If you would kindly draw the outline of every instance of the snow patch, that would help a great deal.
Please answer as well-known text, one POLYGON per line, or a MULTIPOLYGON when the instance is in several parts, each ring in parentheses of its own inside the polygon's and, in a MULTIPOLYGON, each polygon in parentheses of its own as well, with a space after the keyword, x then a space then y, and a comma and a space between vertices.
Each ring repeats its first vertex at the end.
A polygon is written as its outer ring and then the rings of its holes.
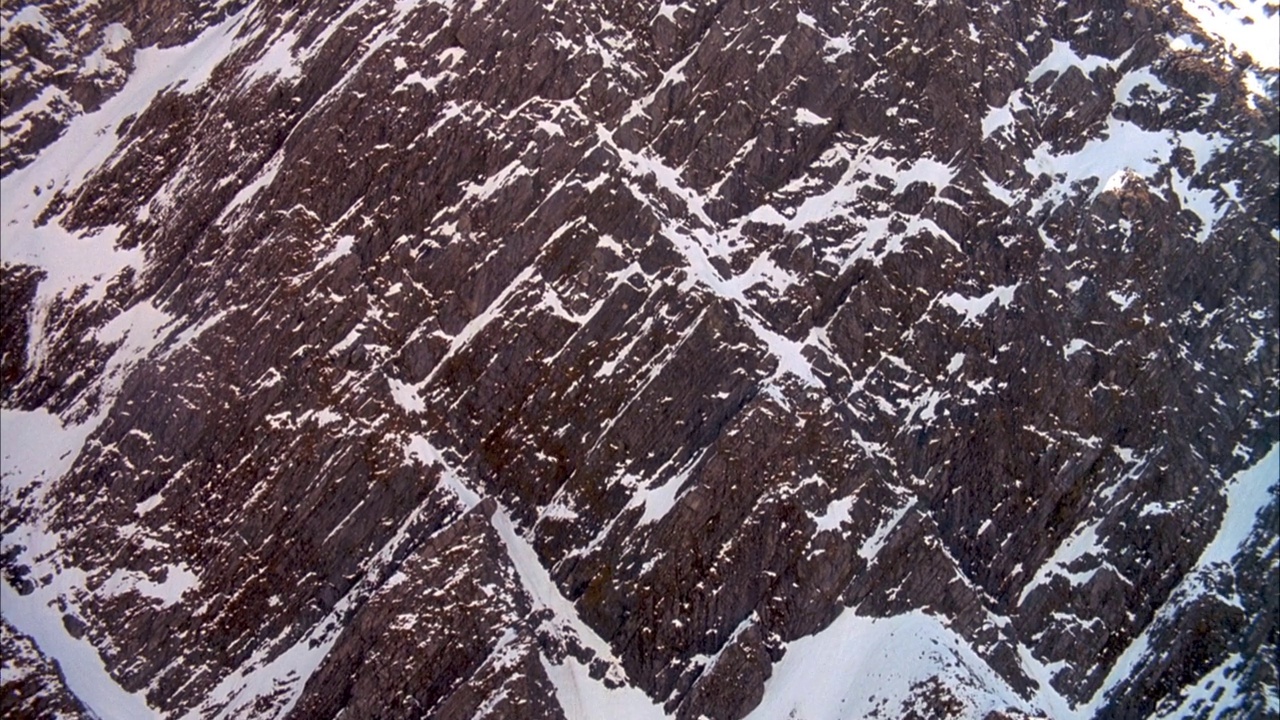
POLYGON ((40 492, 70 469, 89 435, 96 427, 96 423, 65 424, 60 417, 44 409, 29 411, 0 408, 0 472, 0 490, 7 498, 15 498, 20 491, 32 485, 41 485, 40 492))
POLYGON ((824 125, 830 121, 826 118, 824 118, 805 108, 800 107, 796 109, 795 118, 797 123, 808 125, 816 125, 814 126, 824 125))
POLYGON ((318 270, 338 262, 342 258, 351 253, 355 243, 355 238, 350 235, 345 235, 337 238, 329 252, 317 263, 316 268, 318 270))
POLYGON ((912 697, 917 686, 937 676, 944 686, 956 692, 958 701, 964 706, 955 717, 985 717, 989 712, 1009 709, 1036 712, 969 648, 968 644, 936 618, 917 611, 890 618, 862 617, 847 609, 831 625, 819 633, 792 642, 766 682, 762 703, 747 716, 747 720, 776 720, 799 717, 808 720, 845 720, 875 716, 893 717, 902 712, 902 704, 912 697))
POLYGON ((939 302, 965 318, 961 325, 974 323, 997 302, 1003 307, 1007 307, 1012 304, 1015 292, 1021 283, 1006 286, 996 286, 984 295, 972 298, 956 293, 951 293, 940 297, 939 302))
POLYGON ((1274 9, 1274 3, 1267 0, 1233 0, 1226 2, 1215 0, 1180 0, 1181 8, 1195 18, 1206 32, 1220 39, 1238 52, 1248 56, 1259 66, 1272 69, 1280 67, 1280 15, 1268 13, 1266 8, 1270 4, 1274 9))
POLYGON ((613 720, 660 720, 668 717, 658 706, 639 689, 626 685, 616 688, 610 688, 601 681, 591 676, 588 668, 571 655, 566 656, 564 663, 560 665, 552 664, 540 655, 539 659, 554 687, 557 700, 567 720, 598 720, 602 718, 613 720))
POLYGON ((1237 474, 1226 484, 1227 509, 1219 525, 1218 533, 1201 554, 1196 566, 1204 567, 1217 563, 1227 563, 1232 560, 1255 529, 1258 516, 1268 505, 1277 500, 1277 484, 1280 480, 1280 446, 1275 446, 1254 466, 1237 474))
POLYGON ((862 543, 858 550, 858 555, 868 562, 874 559, 886 543, 893 530, 899 525, 912 507, 912 503, 908 502, 896 510, 878 526, 874 532, 862 543))
POLYGON ((842 525, 851 521, 851 512, 854 500, 852 496, 831 500, 822 515, 810 515, 815 522, 817 533, 839 529, 842 525))
POLYGON ((292 50, 298 39, 296 33, 291 31, 283 34, 272 42, 267 48, 259 60, 246 68, 245 73, 247 79, 251 81, 264 78, 293 79, 301 75, 301 67, 292 50))
POLYGON ((1085 348, 1094 347, 1089 343, 1082 339, 1077 338, 1069 341, 1066 347, 1063 348, 1063 355, 1064 359, 1068 359, 1085 348))
MULTIPOLYGON (((1228 506, 1214 538, 1202 552, 1196 564, 1173 592, 1141 635, 1129 645, 1113 665, 1106 679, 1090 701, 1072 717, 1081 719, 1092 717, 1114 690, 1138 671, 1152 649, 1151 638, 1189 601, 1209 591, 1205 579, 1227 565, 1246 547, 1246 542, 1258 529, 1258 517, 1262 510, 1277 501, 1277 490, 1280 483, 1280 444, 1275 444, 1257 463, 1233 476, 1224 486, 1228 506)), ((1203 676, 1189 694, 1188 703, 1210 688, 1209 683, 1233 663, 1234 658, 1228 658, 1222 665, 1203 676)), ((1232 682, 1218 684, 1214 692, 1224 691, 1223 696, 1229 699, 1239 695, 1231 690, 1245 679, 1233 672, 1235 678, 1232 682)), ((1265 532, 1275 533, 1273 529, 1261 529, 1265 532)))
POLYGON ((86 641, 73 638, 62 625, 60 612, 56 609, 57 595, 52 586, 41 586, 28 596, 20 595, 5 582, 0 581, 0 602, 4 619, 20 632, 31 637, 44 655, 57 663, 62 671, 68 688, 95 716, 104 720, 157 720, 162 717, 141 695, 126 692, 107 671, 96 649, 86 641))
POLYGON ((1051 51, 1029 74, 1026 83, 1033 84, 1042 77, 1050 73, 1061 74, 1072 67, 1078 67, 1087 77, 1100 67, 1111 67, 1119 62, 1098 56, 1090 55, 1082 57, 1073 50, 1068 42, 1053 39, 1051 51))
POLYGON ((159 601, 162 607, 169 607, 179 602, 185 593, 199 586, 199 577, 184 563, 162 567, 163 580, 157 582, 141 572, 118 569, 106 580, 99 592, 108 597, 134 592, 159 601))

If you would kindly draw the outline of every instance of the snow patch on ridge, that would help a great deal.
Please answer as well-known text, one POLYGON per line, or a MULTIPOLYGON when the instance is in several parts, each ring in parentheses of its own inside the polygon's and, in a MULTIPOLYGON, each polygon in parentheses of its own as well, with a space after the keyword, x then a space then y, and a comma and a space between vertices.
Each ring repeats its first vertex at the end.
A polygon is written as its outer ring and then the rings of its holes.
POLYGON ((766 681, 763 702, 748 715, 746 720, 776 720, 782 718, 804 718, 808 720, 844 720, 874 716, 893 717, 903 711, 902 703, 912 697, 920 684, 936 677, 943 686, 953 691, 964 708, 956 717, 984 717, 990 712, 1011 709, 1027 712, 1036 712, 975 653, 962 638, 944 626, 940 620, 919 611, 888 618, 869 618, 846 609, 830 626, 816 634, 791 642, 782 660, 773 666, 772 676, 766 681))
POLYGON ((596 720, 603 717, 612 720, 658 720, 670 717, 639 689, 626 685, 616 688, 610 688, 601 681, 591 677, 588 668, 572 656, 567 656, 563 664, 559 666, 549 662, 540 654, 539 659, 555 690, 556 698, 567 720, 596 720))
POLYGON ((1081 56, 1074 51, 1068 42, 1053 39, 1050 53, 1034 68, 1030 72, 1026 80, 1027 84, 1033 84, 1041 78, 1050 73, 1060 74, 1073 67, 1078 67, 1087 77, 1100 68, 1118 65, 1121 59, 1113 60, 1098 56, 1091 55, 1081 56))
POLYGON ((838 529, 844 524, 850 522, 854 498, 852 496, 831 500, 821 515, 810 515, 816 525, 816 533, 838 529))
MULTIPOLYGON (((62 668, 68 689, 101 720, 146 720, 160 717, 142 695, 126 692, 106 670, 97 649, 88 640, 72 638, 63 622, 64 615, 77 616, 75 598, 83 594, 87 578, 80 568, 64 567, 58 552, 60 537, 49 531, 38 516, 34 521, 5 529, 3 551, 20 546, 25 549, 20 557, 32 567, 31 577, 49 578, 36 585, 29 595, 20 595, 5 581, 0 581, 0 614, 20 632, 32 638, 43 654, 62 668)), ((50 487, 70 469, 85 442, 101 420, 101 416, 79 424, 64 424, 60 417, 45 410, 23 411, 0 408, 0 493, 6 507, 19 507, 16 497, 19 491, 31 492, 25 502, 40 508, 50 487)), ((172 594, 184 592, 194 577, 184 565, 161 582, 133 588, 167 603, 172 594)))
POLYGON ((899 525, 913 505, 912 501, 908 502, 896 510, 878 526, 874 532, 862 543, 858 550, 858 555, 866 561, 872 561, 883 548, 892 532, 899 525))
POLYGON ((1022 605, 1034 589, 1050 581, 1053 576, 1065 577, 1073 586, 1079 586, 1088 582, 1096 572, 1098 568, 1083 572, 1074 572, 1067 569, 1071 565, 1085 558, 1096 557, 1102 548, 1097 533, 1098 523, 1094 522, 1078 528, 1058 546, 1054 553, 1037 571, 1033 578, 1024 588, 1017 603, 1022 605))
POLYGON ((1012 304, 1015 293, 1021 283, 1005 286, 996 286, 984 295, 977 297, 968 297, 954 292, 940 297, 938 301, 964 318, 963 325, 974 323, 983 315, 997 302, 1003 307, 1008 307, 1012 304))
POLYGON ((1229 563, 1236 555, 1255 530, 1258 515, 1271 503, 1277 500, 1277 484, 1280 480, 1280 445, 1274 447, 1253 466, 1239 473, 1226 484, 1227 509, 1219 524, 1219 531, 1212 541, 1203 551, 1197 563, 1197 569, 1220 563, 1229 563))

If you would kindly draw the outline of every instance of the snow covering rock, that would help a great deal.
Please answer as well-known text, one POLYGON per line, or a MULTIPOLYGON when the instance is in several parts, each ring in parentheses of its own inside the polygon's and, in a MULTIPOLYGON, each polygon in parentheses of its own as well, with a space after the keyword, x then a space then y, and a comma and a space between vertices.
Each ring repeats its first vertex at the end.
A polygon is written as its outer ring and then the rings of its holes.
POLYGON ((1276 4, 1102 0, 965 3, 951 1, 594 3, 529 0, 367 0, 78 3, 50 0, 5 5, 0 293, 0 451, 4 642, 23 666, 16 716, 215 718, 418 717, 455 718, 1055 718, 1266 717, 1277 715, 1277 446, 1280 441, 1280 160, 1276 4))
POLYGON ((89 718, 82 705, 67 688, 60 668, 45 657, 31 638, 15 631, 7 621, 0 621, 0 711, 7 717, 20 718, 31 717, 54 718, 61 720, 78 720, 89 718))

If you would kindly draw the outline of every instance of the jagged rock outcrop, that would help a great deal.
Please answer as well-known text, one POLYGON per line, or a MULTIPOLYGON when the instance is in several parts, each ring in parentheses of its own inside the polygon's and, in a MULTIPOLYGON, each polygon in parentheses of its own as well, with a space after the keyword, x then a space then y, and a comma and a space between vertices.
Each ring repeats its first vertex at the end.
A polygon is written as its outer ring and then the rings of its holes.
MULTIPOLYGON (((4 576, 22 601, 97 649, 112 679, 168 717, 584 717, 606 704, 644 717, 735 719, 832 701, 831 716, 1141 717, 1274 714, 1277 678, 1275 445, 1280 439, 1277 70, 1176 5, 1116 0, 984 4, 882 0, 857 8, 806 2, 588 3, 257 0, 243 3, 30 3, 6 9, 3 186, 4 576), (800 692, 791 680, 815 674, 867 681, 800 692), (874 651, 919 642, 920 658, 870 664, 874 651), (828 627, 856 634, 832 646, 828 627)), ((1264 3, 1257 22, 1280 22, 1264 3)))

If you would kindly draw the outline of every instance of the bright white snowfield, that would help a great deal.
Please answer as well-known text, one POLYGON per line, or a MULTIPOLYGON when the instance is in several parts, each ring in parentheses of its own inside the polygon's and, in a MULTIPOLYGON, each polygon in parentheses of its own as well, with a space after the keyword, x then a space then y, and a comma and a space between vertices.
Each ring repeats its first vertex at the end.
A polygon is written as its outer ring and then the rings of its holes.
MULTIPOLYGON (((791 642, 765 685, 764 699, 748 720, 855 720, 869 716, 892 717, 922 684, 936 678, 959 693, 965 718, 1009 710, 1061 720, 1088 720, 1149 652, 1147 633, 1134 640, 1089 704, 1073 705, 1055 692, 1047 681, 1062 668, 1044 665, 1021 647, 1022 670, 1041 685, 1034 697, 1022 698, 942 619, 922 611, 882 619, 846 611, 820 632, 791 642)), ((242 10, 183 46, 141 51, 128 83, 95 112, 80 117, 29 166, 11 173, 0 185, 0 259, 44 270, 32 316, 29 365, 39 366, 49 345, 47 314, 52 303, 87 288, 81 303, 99 302, 113 278, 127 269, 147 272, 145 252, 118 248, 119 227, 92 234, 67 232, 56 221, 38 226, 37 219, 58 190, 73 190, 114 157, 118 127, 167 89, 195 91, 242 41, 238 35, 249 13, 242 10)), ((200 568, 174 562, 159 582, 137 572, 91 578, 83 568, 68 566, 44 518, 38 517, 5 536, 4 548, 21 544, 33 578, 54 578, 27 596, 0 582, 0 613, 61 667, 70 691, 102 720, 145 720, 163 717, 138 693, 126 692, 105 669, 96 647, 67 633, 62 614, 75 614, 89 588, 107 598, 135 592, 167 608, 202 586, 200 568)), ((94 413, 79 405, 65 413, 0 409, 0 496, 9 501, 26 491, 38 500, 69 471, 133 368, 188 343, 218 318, 179 334, 180 318, 146 301, 97 330, 99 340, 120 342, 101 381, 103 403, 94 413)), ((635 688, 607 643, 583 620, 540 562, 528 535, 500 505, 490 520, 534 608, 551 612, 557 632, 595 651, 621 688, 611 688, 573 657, 542 663, 567 720, 656 720, 667 716, 660 704, 635 688)), ((799 341, 774 333, 753 313, 748 291, 762 284, 780 295, 801 282, 763 257, 731 278, 715 261, 728 257, 734 234, 672 226, 666 229, 690 267, 689 286, 697 285, 741 310, 751 330, 777 361, 776 374, 811 388, 820 384, 812 357, 823 354, 821 333, 799 341)), ((343 613, 375 588, 359 582, 329 615, 289 647, 265 647, 224 678, 186 718, 233 718, 264 697, 284 697, 287 714, 334 645, 343 613)), ((1027 168, 1063 177, 1063 192, 1075 181, 1097 180, 1098 193, 1120 186, 1131 173, 1146 177, 1175 150, 1188 149, 1201 166, 1226 146, 1221 138, 1144 131, 1135 124, 1111 119, 1107 139, 1091 141, 1069 156, 1039 148, 1027 168)), ((1215 569, 1232 563, 1258 527, 1260 513, 1276 500, 1280 455, 1280 445, 1223 484, 1228 506, 1216 535, 1166 606, 1167 611, 1213 589, 1203 580, 1215 569)), ((847 214, 846 198, 880 178, 897 188, 921 181, 940 190, 954 182, 954 168, 931 158, 903 166, 864 156, 829 192, 810 198, 789 218, 769 205, 756 209, 750 220, 794 231, 847 214)), ((1262 66, 1275 67, 1280 46, 1280 18, 1262 11, 1265 1, 1181 0, 1207 30, 1262 66)), ((977 326, 1022 301, 1028 290, 1019 284, 944 292, 930 300, 933 312, 952 318, 957 327, 977 326)), ((667 482, 653 487, 630 475, 621 479, 633 492, 625 508, 644 508, 641 525, 657 524, 676 508, 698 456, 667 482)), ((1066 568, 1096 549, 1096 527, 1080 526, 1040 568, 1033 568, 1026 594, 1057 577, 1080 586, 1089 579, 1066 568)), ((465 475, 425 438, 414 435, 404 446, 405 457, 444 470, 442 483, 467 510, 485 501, 465 475)), ((708 201, 683 185, 678 171, 652 158, 616 148, 636 178, 653 179, 698 218, 708 201)), ((1175 176, 1169 186, 1203 222, 1202 242, 1226 212, 1214 195, 1175 176)), ((1225 663, 1168 717, 1190 717, 1196 702, 1229 704, 1234 680, 1225 663)), ((886 225, 866 227, 865 237, 842 249, 846 262, 869 258, 878 262, 897 249, 886 225)), ((445 360, 476 336, 533 273, 532 267, 453 338, 445 360)), ((883 521, 857 552, 870 564, 913 508, 906 502, 887 509, 883 521)), ((1027 80, 1073 67, 1089 71, 1107 65, 1059 43, 1027 80)), ((267 48, 253 76, 294 77, 300 69, 283 40, 267 48)), ((435 370, 417 386, 386 378, 398 405, 410 414, 424 410, 422 389, 434 379, 435 370)), ((850 520, 852 498, 844 498, 813 518, 819 532, 842 532, 850 520)), ((1003 132, 1021 108, 1016 92, 1005 107, 993 108, 982 125, 989 134, 1003 132)), ((282 168, 273 164, 233 202, 223 217, 233 220, 239 205, 273 182, 282 168)), ((911 419, 928 422, 943 397, 924 392, 913 401, 911 419)), ((354 240, 343 236, 322 256, 319 268, 336 263, 351 252, 354 240)), ((511 167, 466 192, 479 197, 521 173, 511 167)), ((375 568, 389 568, 403 538, 399 534, 370 561, 375 568)), ((1081 338, 1061 349, 1064 357, 1099 351, 1081 338)), ((801 125, 821 125, 829 120, 802 108, 794 116, 801 125)), ((573 321, 586 320, 570 314, 551 293, 543 301, 573 321)), ((1013 193, 991 182, 992 195, 1014 201, 1013 193)), ((958 352, 947 367, 954 374, 968 361, 958 352)), ((1110 301, 1126 309, 1134 298, 1115 294, 1110 301)), ((161 501, 157 497, 137 507, 142 515, 161 501)), ((613 146, 612 135, 601 127, 601 146, 613 146)), ((600 370, 600 378, 614 374, 616 360, 600 370)), ((572 509, 553 505, 546 513, 572 514, 572 509)), ((429 87, 432 81, 419 76, 410 83, 429 87)), ((664 14, 680 11, 679 4, 662 6, 664 14)), ((711 668, 719 657, 698 658, 711 668)))

